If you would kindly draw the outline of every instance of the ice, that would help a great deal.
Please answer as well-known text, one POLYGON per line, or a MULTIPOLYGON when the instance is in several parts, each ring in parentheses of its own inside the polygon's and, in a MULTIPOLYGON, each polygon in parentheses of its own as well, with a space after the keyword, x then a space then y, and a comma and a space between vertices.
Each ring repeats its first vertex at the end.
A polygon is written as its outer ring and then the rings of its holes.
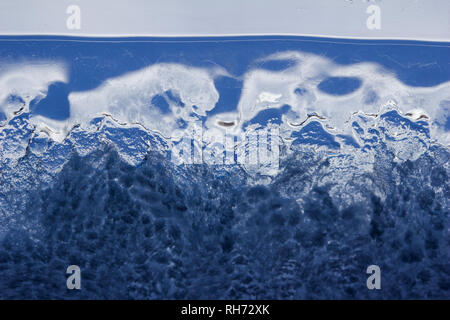
POLYGON ((278 299, 345 298, 350 299, 449 298, 449 263, 449 128, 448 121, 450 82, 427 87, 413 87, 402 82, 394 72, 369 62, 341 65, 324 56, 297 51, 283 51, 260 58, 239 76, 219 66, 190 66, 180 63, 155 63, 109 79, 87 90, 72 90, 64 63, 27 63, 9 66, 0 72, 0 164, 0 298, 210 299, 278 299), (367 291, 365 268, 374 263, 383 269, 383 291, 367 291), (64 287, 67 265, 78 264, 82 271, 82 291, 70 292, 64 287), (174 152, 186 145, 194 147, 187 154, 174 152), (53 103, 62 108, 52 113, 53 103), (233 98, 219 96, 234 93, 233 98), (192 162, 182 161, 193 155, 192 162))

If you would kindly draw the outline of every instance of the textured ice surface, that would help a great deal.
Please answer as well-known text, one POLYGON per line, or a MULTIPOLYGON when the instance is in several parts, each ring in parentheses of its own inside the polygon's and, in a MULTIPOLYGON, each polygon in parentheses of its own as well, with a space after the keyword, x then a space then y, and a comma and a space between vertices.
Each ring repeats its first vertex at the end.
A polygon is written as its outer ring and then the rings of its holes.
POLYGON ((335 57, 329 43, 319 43, 315 49, 300 41, 294 45, 261 40, 264 45, 243 41, 242 47, 234 48, 234 44, 216 43, 216 51, 207 51, 209 44, 185 43, 172 50, 170 44, 138 44, 123 42, 113 44, 55 42, 60 45, 37 42, 26 55, 51 57, 52 63, 24 59, 21 64, 5 62, 0 74, 0 298, 372 298, 450 298, 449 178, 449 138, 450 78, 447 47, 406 46, 405 62, 391 64, 397 49, 378 47, 387 60, 364 53, 364 43, 346 48, 350 61, 343 62, 335 57), (241 164, 174 164, 170 152, 195 121, 204 125, 203 136, 216 136, 226 132, 240 141, 248 131, 276 126, 280 132, 279 169, 267 171, 241 164), (75 263, 82 269, 82 291, 66 290, 66 267, 75 263), (382 290, 368 290, 366 268, 373 263, 382 269, 382 290), (421 60, 415 49, 430 53, 421 60), (249 55, 238 59, 235 51, 249 55))

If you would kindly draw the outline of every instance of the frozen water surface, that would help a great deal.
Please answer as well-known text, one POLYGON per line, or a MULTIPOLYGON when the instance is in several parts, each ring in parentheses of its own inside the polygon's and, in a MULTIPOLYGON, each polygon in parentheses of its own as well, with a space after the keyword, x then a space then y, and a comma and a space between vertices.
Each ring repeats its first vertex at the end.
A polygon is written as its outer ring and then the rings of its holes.
POLYGON ((393 41, 333 40, 295 37, 161 38, 98 39, 51 37, 1 37, 0 46, 0 298, 276 298, 450 298, 449 162, 450 50, 448 43, 393 41), (201 135, 193 135, 193 153, 208 149, 211 156, 231 151, 233 158, 188 163, 173 161, 173 152, 199 124, 202 128, 201 135), (277 167, 255 166, 262 157, 249 154, 248 149, 261 147, 265 141, 247 134, 265 130, 279 134, 266 141, 277 161, 277 167), (73 264, 81 267, 83 291, 66 290, 66 267, 73 264), (366 289, 366 268, 374 263, 382 269, 382 290, 366 289), (223 143, 222 135, 234 143, 223 143))

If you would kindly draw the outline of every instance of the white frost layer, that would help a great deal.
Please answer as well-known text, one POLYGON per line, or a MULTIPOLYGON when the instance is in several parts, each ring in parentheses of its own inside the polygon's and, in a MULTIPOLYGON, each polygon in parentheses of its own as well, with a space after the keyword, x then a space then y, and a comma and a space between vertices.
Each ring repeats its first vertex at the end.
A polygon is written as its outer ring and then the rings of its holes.
POLYGON ((35 61, 35 62, 7 65, 5 69, 0 71, 0 111, 3 111, 8 118, 12 116, 14 112, 18 111, 16 105, 8 103, 7 99, 11 94, 22 98, 27 106, 31 100, 40 95, 46 95, 49 85, 54 82, 67 82, 68 76, 65 65, 61 62, 49 61, 35 61))
POLYGON ((413 121, 425 116, 432 120, 431 135, 442 143, 450 144, 450 136, 442 124, 445 123, 449 110, 441 106, 450 100, 450 81, 434 87, 411 87, 404 84, 396 78, 394 74, 374 63, 361 63, 343 66, 339 65, 324 57, 297 52, 285 52, 269 56, 266 60, 288 60, 297 62, 288 69, 276 72, 258 69, 249 71, 244 78, 244 85, 236 116, 240 123, 250 120, 260 111, 267 108, 278 108, 285 104, 290 105, 294 111, 295 116, 290 115, 290 122, 301 122, 307 118, 308 114, 314 113, 326 118, 325 122, 334 133, 351 134, 351 126, 347 124, 353 113, 360 111, 367 114, 379 114, 387 108, 397 109, 401 114, 410 116, 413 121), (356 77, 362 81, 361 86, 356 90, 348 94, 339 96, 327 94, 318 89, 318 84, 329 77, 356 77), (277 97, 277 100, 261 99, 261 92, 268 92, 270 97, 277 97), (297 88, 302 88, 302 94, 297 94, 293 91, 297 88), (377 97, 371 101, 370 97, 377 97))
POLYGON ((16 116, 29 111, 30 102, 37 97, 43 97, 47 95, 48 89, 50 84, 56 82, 68 82, 68 73, 64 63, 55 61, 34 61, 32 62, 15 63, 9 65, 4 63, 0 71, 0 161, 18 159, 23 156, 27 149, 30 137, 29 134, 33 130, 33 124, 38 129, 34 131, 38 137, 40 131, 57 140, 63 139, 62 132, 59 128, 64 126, 65 124, 61 122, 52 120, 45 117, 32 117, 30 121, 25 123, 16 119, 15 123, 11 125, 7 125, 8 121, 16 116))
POLYGON ((206 116, 206 111, 213 109, 219 97, 213 81, 214 75, 224 73, 217 69, 209 70, 189 67, 175 64, 156 64, 143 69, 129 73, 119 77, 107 80, 98 88, 91 91, 79 93, 73 93, 69 95, 71 117, 68 121, 73 124, 86 123, 94 117, 103 114, 109 114, 120 122, 130 124, 139 123, 150 129, 161 132, 164 136, 169 136, 177 129, 176 120, 181 119, 188 120, 192 118, 192 113, 202 116, 206 116), (162 95, 168 90, 186 105, 181 106, 174 102, 170 103, 170 113, 164 113, 150 103, 152 99, 157 93, 162 95))
MULTIPOLYGON (((279 108, 288 103, 293 110, 284 115, 280 133, 289 138, 290 132, 299 130, 311 114, 318 115, 313 119, 323 122, 325 129, 334 134, 343 134, 354 136, 351 123, 356 113, 376 115, 393 108, 414 121, 420 119, 430 122, 432 138, 446 145, 450 144, 450 136, 445 127, 450 107, 450 81, 434 87, 410 87, 398 80, 394 74, 373 63, 361 63, 342 66, 325 57, 293 51, 278 53, 265 58, 260 61, 285 60, 293 61, 287 69, 280 71, 271 71, 255 68, 242 75, 243 85, 242 93, 235 111, 207 116, 203 136, 213 136, 225 131, 242 139, 244 134, 244 125, 261 111, 270 108, 279 108), (319 90, 317 85, 329 77, 356 77, 363 83, 357 90, 342 96, 330 95, 319 90), (294 93, 297 88, 301 88, 301 93, 294 93)), ((82 128, 88 129, 90 120, 98 116, 109 115, 118 123, 126 126, 139 125, 149 130, 160 132, 164 137, 180 139, 193 121, 205 116, 207 112, 213 109, 219 99, 219 94, 214 85, 214 79, 219 76, 231 76, 222 68, 195 68, 178 64, 161 63, 106 80, 99 87, 89 91, 73 92, 69 95, 70 109, 70 118, 63 121, 52 120, 41 115, 31 115, 31 122, 39 132, 44 132, 56 141, 62 141, 73 127, 80 124, 82 128), (158 94, 165 95, 168 90, 181 101, 184 105, 168 99, 169 107, 168 112, 163 112, 151 103, 153 97, 158 94)), ((29 109, 29 103, 34 97, 45 95, 50 83, 58 81, 69 82, 63 64, 44 62, 11 66, 0 74, 0 108, 10 119, 19 106, 7 102, 7 97, 12 94, 20 96, 25 101, 24 112, 29 109)))

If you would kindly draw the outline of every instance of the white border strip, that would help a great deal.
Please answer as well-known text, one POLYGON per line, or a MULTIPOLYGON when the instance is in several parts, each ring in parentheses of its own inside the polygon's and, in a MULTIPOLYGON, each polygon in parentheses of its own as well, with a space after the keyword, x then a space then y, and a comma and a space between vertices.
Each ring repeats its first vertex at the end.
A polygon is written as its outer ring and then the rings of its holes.
POLYGON ((224 37, 251 36, 294 36, 337 39, 392 40, 450 42, 450 1, 446 0, 229 0, 168 0, 160 1, 128 0, 41 0, 37 1, 23 0, 1 0, 0 5, 0 35, 11 36, 28 36, 32 35, 88 37, 224 37))

